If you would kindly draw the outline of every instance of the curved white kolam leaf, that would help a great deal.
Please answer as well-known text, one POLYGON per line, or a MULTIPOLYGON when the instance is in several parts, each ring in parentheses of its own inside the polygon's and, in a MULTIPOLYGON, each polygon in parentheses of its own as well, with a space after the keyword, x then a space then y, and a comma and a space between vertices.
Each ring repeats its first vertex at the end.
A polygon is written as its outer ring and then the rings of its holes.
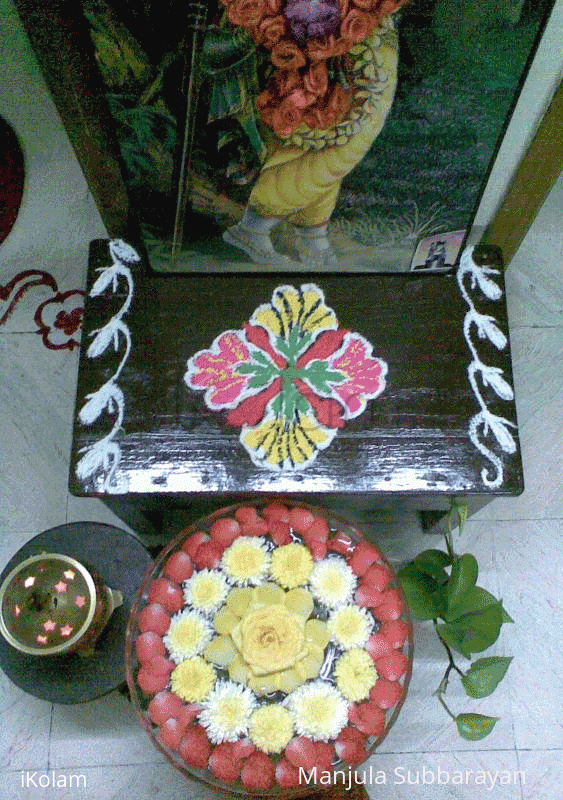
POLYGON ((473 248, 467 248, 462 255, 457 275, 458 284, 462 296, 468 307, 464 320, 463 331, 472 359, 467 369, 470 384, 481 410, 469 421, 469 437, 472 443, 491 464, 492 468, 483 468, 481 475, 484 484, 491 489, 497 489, 502 485, 504 468, 502 459, 482 439, 492 437, 502 452, 508 455, 514 454, 517 449, 516 442, 508 428, 517 428, 515 424, 504 418, 490 412, 479 386, 479 380, 484 387, 490 387, 500 399, 511 402, 514 398, 514 391, 503 375, 503 369, 485 364, 479 357, 477 343, 471 338, 471 332, 474 327, 480 340, 488 339, 498 350, 503 350, 508 342, 506 335, 500 329, 495 318, 478 312, 465 284, 468 278, 471 289, 478 287, 488 300, 497 301, 502 298, 502 291, 499 285, 488 276, 500 274, 499 270, 480 266, 473 261, 473 248))
POLYGON ((136 251, 122 240, 113 240, 108 244, 112 264, 99 270, 100 274, 90 290, 89 297, 97 297, 111 289, 113 294, 117 294, 121 278, 126 281, 127 289, 126 297, 120 309, 103 327, 90 333, 94 338, 86 352, 87 358, 99 358, 112 344, 116 353, 119 349, 121 335, 125 344, 124 354, 114 374, 98 390, 87 395, 86 402, 77 415, 82 425, 92 425, 105 412, 118 415, 110 432, 99 441, 81 450, 83 455, 76 466, 76 477, 82 481, 93 480, 96 485, 96 490, 111 493, 122 493, 127 491, 127 479, 118 472, 121 459, 121 448, 114 439, 120 431, 124 416, 125 402, 123 392, 117 384, 117 380, 129 356, 131 348, 131 335, 128 327, 122 318, 128 311, 132 300, 134 288, 133 278, 129 265, 139 262, 140 258, 136 251))

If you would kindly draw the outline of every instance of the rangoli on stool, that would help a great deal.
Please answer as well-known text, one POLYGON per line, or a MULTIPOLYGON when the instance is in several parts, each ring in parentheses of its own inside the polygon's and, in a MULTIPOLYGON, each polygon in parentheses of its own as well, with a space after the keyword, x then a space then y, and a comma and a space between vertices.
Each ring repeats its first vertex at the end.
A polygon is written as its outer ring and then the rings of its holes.
POLYGON ((209 348, 198 352, 188 360, 185 381, 191 389, 204 391, 205 403, 211 410, 227 410, 227 424, 241 428, 240 441, 256 465, 276 472, 302 470, 312 463, 320 451, 329 446, 338 431, 347 421, 363 413, 369 400, 376 398, 384 389, 388 364, 372 355, 372 345, 361 335, 340 327, 334 311, 326 304, 322 290, 314 284, 305 284, 298 288, 285 285, 275 288, 270 302, 260 305, 242 329, 225 331, 216 337, 209 348))

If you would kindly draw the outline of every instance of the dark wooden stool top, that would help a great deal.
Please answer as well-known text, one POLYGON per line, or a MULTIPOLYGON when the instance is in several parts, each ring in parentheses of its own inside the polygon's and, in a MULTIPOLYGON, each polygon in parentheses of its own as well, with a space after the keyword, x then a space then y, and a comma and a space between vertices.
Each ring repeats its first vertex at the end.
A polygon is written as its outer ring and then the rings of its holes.
POLYGON ((452 496, 488 499, 498 495, 517 495, 524 489, 519 451, 501 257, 497 248, 483 248, 464 255, 459 270, 444 273, 326 274, 289 273, 157 275, 125 243, 97 240, 91 246, 79 372, 70 483, 73 494, 151 503, 152 509, 196 497, 225 502, 256 493, 278 493, 318 501, 330 497, 421 509, 447 509, 452 496))

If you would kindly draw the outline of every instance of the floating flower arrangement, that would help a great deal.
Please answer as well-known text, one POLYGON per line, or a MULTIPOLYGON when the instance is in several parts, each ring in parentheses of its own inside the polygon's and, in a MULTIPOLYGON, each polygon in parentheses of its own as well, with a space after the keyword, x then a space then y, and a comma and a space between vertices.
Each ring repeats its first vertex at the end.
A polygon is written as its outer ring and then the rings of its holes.
POLYGON ((179 536, 162 554, 133 608, 127 639, 128 680, 132 696, 146 728, 171 761, 187 774, 232 791, 271 793, 306 788, 311 782, 327 782, 327 776, 362 763, 384 737, 402 705, 409 680, 412 657, 412 628, 393 572, 377 548, 347 524, 327 513, 276 501, 226 508, 179 536))

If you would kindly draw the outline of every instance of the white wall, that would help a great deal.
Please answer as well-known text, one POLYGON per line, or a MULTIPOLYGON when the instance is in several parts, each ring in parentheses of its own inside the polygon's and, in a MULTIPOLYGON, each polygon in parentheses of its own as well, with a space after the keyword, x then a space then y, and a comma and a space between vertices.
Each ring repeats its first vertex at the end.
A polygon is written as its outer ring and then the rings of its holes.
POLYGON ((540 122, 563 76, 563 0, 556 0, 555 4, 524 85, 488 182, 475 219, 472 239, 476 239, 493 219, 509 187, 513 175, 528 148, 540 122))

